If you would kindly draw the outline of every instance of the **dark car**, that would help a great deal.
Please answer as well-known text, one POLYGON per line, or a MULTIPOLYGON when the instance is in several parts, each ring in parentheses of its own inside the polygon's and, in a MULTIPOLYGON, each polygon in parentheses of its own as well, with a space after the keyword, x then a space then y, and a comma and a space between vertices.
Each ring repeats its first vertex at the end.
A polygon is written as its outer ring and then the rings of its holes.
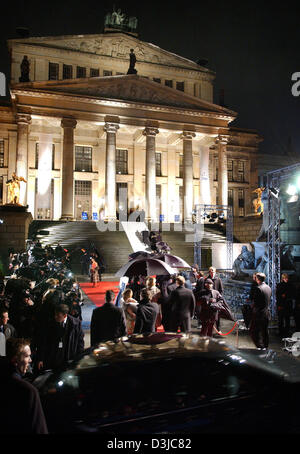
POLYGON ((300 423, 298 416, 300 383, 300 361, 284 355, 264 353, 256 355, 229 347, 223 341, 196 335, 157 333, 148 336, 138 335, 115 343, 109 342, 103 343, 63 372, 38 377, 35 383, 39 389, 50 433, 83 433, 130 434, 149 433, 153 434, 180 433, 299 433, 300 423))

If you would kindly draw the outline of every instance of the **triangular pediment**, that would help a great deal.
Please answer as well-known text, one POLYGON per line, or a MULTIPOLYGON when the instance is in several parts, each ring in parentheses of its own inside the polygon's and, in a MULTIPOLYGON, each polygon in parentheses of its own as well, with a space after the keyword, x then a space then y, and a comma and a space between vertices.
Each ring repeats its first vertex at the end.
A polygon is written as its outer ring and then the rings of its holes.
POLYGON ((104 34, 82 35, 70 35, 46 37, 33 37, 8 40, 9 46, 13 43, 19 42, 33 46, 49 47, 75 51, 79 52, 129 60, 130 49, 133 48, 137 59, 137 63, 151 63, 199 71, 210 74, 214 73, 206 68, 199 65, 193 61, 161 48, 151 43, 142 41, 135 37, 122 33, 102 33, 104 34))
POLYGON ((116 100, 141 104, 155 105, 193 110, 219 115, 236 117, 236 113, 223 107, 208 102, 174 89, 159 84, 141 76, 135 75, 127 75, 123 76, 116 76, 80 79, 74 79, 59 81, 35 82, 16 84, 11 88, 49 93, 53 93, 98 99, 116 100))

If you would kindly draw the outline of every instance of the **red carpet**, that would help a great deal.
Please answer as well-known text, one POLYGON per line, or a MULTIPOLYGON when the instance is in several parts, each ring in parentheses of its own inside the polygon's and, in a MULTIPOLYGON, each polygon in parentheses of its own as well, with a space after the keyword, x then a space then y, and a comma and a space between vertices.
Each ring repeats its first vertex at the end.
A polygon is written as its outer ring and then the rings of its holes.
MULTIPOLYGON (((82 290, 92 302, 94 304, 99 307, 103 305, 105 301, 105 292, 108 290, 113 290, 116 297, 119 292, 119 281, 100 281, 94 288, 92 283, 88 282, 79 283, 82 290)), ((157 328, 157 332, 163 332, 164 330, 162 325, 157 328)))
POLYGON ((101 306, 104 304, 105 300, 105 292, 108 290, 114 290, 116 297, 119 291, 119 281, 114 282, 110 281, 100 281, 94 288, 92 283, 88 282, 80 283, 80 287, 91 301, 97 306, 101 306))

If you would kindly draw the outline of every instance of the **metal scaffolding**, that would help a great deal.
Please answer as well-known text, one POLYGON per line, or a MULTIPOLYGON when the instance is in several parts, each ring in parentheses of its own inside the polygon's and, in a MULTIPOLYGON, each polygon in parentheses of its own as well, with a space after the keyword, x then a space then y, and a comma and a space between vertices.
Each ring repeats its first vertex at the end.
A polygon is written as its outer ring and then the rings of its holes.
POLYGON ((271 303, 271 315, 272 319, 276 318, 276 285, 280 282, 281 270, 280 262, 281 250, 280 225, 280 185, 286 180, 290 179, 300 168, 300 163, 299 163, 266 173, 266 187, 268 199, 268 214, 267 241, 268 271, 268 285, 272 288, 271 303))
POLYGON ((208 214, 210 216, 215 212, 218 218, 223 218, 226 225, 226 239, 227 261, 227 270, 232 270, 233 260, 233 220, 232 207, 227 205, 214 205, 198 204, 195 208, 197 233, 195 234, 194 251, 194 263, 198 264, 200 270, 201 268, 201 245, 204 232, 204 221, 208 214))

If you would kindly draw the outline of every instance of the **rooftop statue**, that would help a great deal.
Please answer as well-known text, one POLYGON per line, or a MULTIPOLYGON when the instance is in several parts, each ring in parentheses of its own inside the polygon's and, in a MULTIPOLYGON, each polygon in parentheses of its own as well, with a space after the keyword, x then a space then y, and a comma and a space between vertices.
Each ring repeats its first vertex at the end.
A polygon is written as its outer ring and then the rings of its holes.
POLYGON ((127 74, 137 74, 137 70, 135 69, 136 57, 134 53, 134 49, 130 49, 130 63, 129 68, 127 74))
POLYGON ((20 201, 20 182, 24 182, 27 183, 27 181, 22 177, 18 177, 13 171, 12 176, 11 180, 7 180, 6 184, 8 187, 8 203, 6 204, 11 204, 20 206, 19 199, 20 201))
POLYGON ((126 14, 121 12, 121 9, 115 10, 115 6, 112 13, 108 12, 105 16, 104 23, 105 28, 111 28, 111 29, 115 28, 119 30, 121 29, 122 30, 130 32, 136 32, 137 28, 138 21, 136 17, 131 16, 127 18, 126 14))
POLYGON ((23 58, 23 59, 20 66, 21 72, 21 77, 19 78, 19 82, 27 82, 31 81, 29 79, 30 63, 27 56, 25 55, 23 58))

